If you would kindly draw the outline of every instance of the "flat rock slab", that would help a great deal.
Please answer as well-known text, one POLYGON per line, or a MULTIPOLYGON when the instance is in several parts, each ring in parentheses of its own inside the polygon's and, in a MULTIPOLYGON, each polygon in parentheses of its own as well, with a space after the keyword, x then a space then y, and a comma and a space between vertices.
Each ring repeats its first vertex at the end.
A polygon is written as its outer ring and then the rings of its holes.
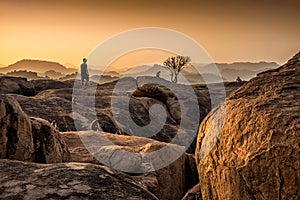
POLYGON ((145 189, 140 186, 133 180, 129 176, 103 166, 84 163, 76 163, 44 164, 40 164, 30 163, 0 159, 0 199, 16 199, 33 200, 37 199, 41 200, 56 199, 115 199, 148 200, 157 199, 155 196, 145 189))

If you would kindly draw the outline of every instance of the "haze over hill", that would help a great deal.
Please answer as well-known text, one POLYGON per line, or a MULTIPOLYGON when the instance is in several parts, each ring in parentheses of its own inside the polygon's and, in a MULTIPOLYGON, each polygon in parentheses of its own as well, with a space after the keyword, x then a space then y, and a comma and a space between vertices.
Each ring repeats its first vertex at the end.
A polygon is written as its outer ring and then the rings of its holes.
MULTIPOLYGON (((236 62, 234 63, 222 63, 210 64, 192 63, 193 66, 185 67, 178 78, 180 83, 189 83, 193 84, 204 83, 203 76, 206 76, 206 81, 211 80, 210 82, 214 82, 214 80, 218 80, 217 75, 212 72, 212 68, 216 65, 219 70, 220 74, 224 81, 235 81, 237 76, 240 76, 242 80, 248 80, 254 77, 260 72, 278 67, 278 64, 274 62, 261 62, 257 63, 245 62, 236 62)), ((37 78, 43 78, 62 79, 66 80, 75 76, 79 69, 74 65, 68 62, 67 64, 70 68, 66 67, 59 63, 50 61, 34 60, 24 59, 5 67, 0 67, 0 74, 7 74, 11 76, 19 76, 31 79, 35 79, 31 74, 27 77, 25 71, 37 73, 37 78)), ((101 67, 95 68, 95 66, 89 66, 89 70, 90 76, 98 76, 102 75, 111 76, 115 78, 123 75, 135 77, 140 76, 156 76, 157 72, 160 72, 159 77, 169 80, 171 75, 169 70, 160 64, 154 64, 152 65, 143 65, 131 68, 126 71, 125 68, 119 70, 112 67, 104 68, 106 67, 101 67)))
POLYGON ((50 70, 51 70, 64 74, 69 74, 78 71, 78 69, 70 68, 68 68, 64 66, 59 63, 50 61, 34 60, 26 59, 24 59, 17 62, 6 67, 0 68, 0 73, 7 73, 13 71, 25 70, 40 73, 44 73, 50 70))
POLYGON ((78 69, 79 68, 79 64, 78 66, 74 64, 70 63, 65 63, 64 66, 68 67, 66 68, 71 68, 78 69))
MULTIPOLYGON (((272 62, 261 62, 257 63, 247 62, 237 62, 233 63, 216 63, 217 66, 220 71, 220 72, 224 78, 230 81, 236 80, 237 76, 239 76, 244 80, 248 80, 254 77, 259 73, 267 70, 272 69, 279 67, 278 63, 272 62)), ((209 67, 209 64, 208 66, 204 66, 204 72, 206 67, 209 67)))
MULTIPOLYGON (((203 78, 200 76, 209 76, 212 82, 217 75, 212 72, 212 68, 216 66, 219 70, 220 74, 225 81, 232 81, 236 80, 237 76, 239 76, 244 80, 248 80, 254 77, 259 73, 267 70, 276 68, 280 65, 274 62, 261 62, 257 63, 245 62, 237 62, 235 63, 224 63, 208 64, 192 63, 193 67, 189 66, 184 68, 181 73, 190 83, 199 83, 203 82, 203 78)), ((156 73, 160 71, 160 77, 164 78, 168 80, 170 79, 170 71, 163 66, 158 64, 151 65, 144 65, 136 67, 127 71, 126 75, 135 77, 140 76, 156 76, 156 73)), ((186 82, 182 78, 179 77, 179 82, 186 82)))
MULTIPOLYGON (((79 66, 73 65, 75 64, 68 63, 65 65, 59 64, 61 63, 50 61, 40 60, 22 59, 24 60, 17 61, 17 62, 6 67, 4 66, 0 67, 0 73, 5 74, 12 72, 24 71, 24 70, 32 72, 36 72, 38 75, 52 78, 57 79, 57 78, 61 78, 67 75, 73 74, 79 71, 79 66)), ((116 71, 113 71, 109 70, 105 72, 102 71, 103 67, 98 69, 93 69, 93 68, 89 66, 89 71, 90 75, 98 75, 102 74, 117 77, 121 75, 116 71)))

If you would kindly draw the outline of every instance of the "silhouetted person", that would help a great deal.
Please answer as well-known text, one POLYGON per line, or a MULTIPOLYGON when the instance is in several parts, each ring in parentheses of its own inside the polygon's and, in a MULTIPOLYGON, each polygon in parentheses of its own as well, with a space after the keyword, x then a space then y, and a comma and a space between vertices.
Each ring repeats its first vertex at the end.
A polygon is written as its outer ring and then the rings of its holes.
POLYGON ((87 67, 87 59, 85 58, 83 58, 83 63, 81 65, 81 74, 82 86, 87 86, 89 81, 89 75, 87 67), (84 85, 84 81, 86 80, 86 82, 84 85))
POLYGON ((236 81, 239 82, 241 82, 242 81, 240 77, 238 75, 236 81))
POLYGON ((159 79, 161 71, 159 71, 156 73, 156 77, 158 77, 159 79))

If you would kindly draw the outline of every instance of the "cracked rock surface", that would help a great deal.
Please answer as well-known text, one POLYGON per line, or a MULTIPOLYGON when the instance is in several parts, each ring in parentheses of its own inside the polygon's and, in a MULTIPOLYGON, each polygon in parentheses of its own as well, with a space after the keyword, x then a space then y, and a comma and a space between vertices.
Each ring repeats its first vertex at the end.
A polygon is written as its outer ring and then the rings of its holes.
POLYGON ((228 97, 226 103, 210 112, 200 125, 198 136, 196 151, 196 159, 199 176, 202 199, 299 199, 300 193, 300 113, 300 52, 284 65, 277 69, 260 73, 257 77, 252 79, 228 97))
POLYGON ((0 199, 25 199, 31 200, 40 199, 38 200, 49 199, 125 199, 138 200, 142 199, 153 200, 157 199, 156 197, 145 189, 141 187, 133 180, 128 176, 104 166, 84 163, 76 163, 42 164, 28 163, 3 159, 0 159, 0 183, 0 199))
POLYGON ((21 110, 20 106, 16 100, 12 97, 7 95, 0 95, 0 158, 15 159, 25 161, 30 161, 32 155, 34 151, 33 139, 32 134, 31 124, 26 114, 21 110))

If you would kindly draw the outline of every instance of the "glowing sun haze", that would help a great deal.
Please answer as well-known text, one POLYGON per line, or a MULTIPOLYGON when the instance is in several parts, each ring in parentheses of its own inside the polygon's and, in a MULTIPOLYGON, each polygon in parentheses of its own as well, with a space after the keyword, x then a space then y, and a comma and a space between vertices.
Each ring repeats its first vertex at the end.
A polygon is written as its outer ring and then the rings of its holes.
MULTIPOLYGON (((209 1, 191 0, 186 1, 162 0, 143 1, 139 0, 101 1, 81 1, 73 0, 55 1, 51 0, 37 1, 9 0, 0 2, 0 46, 1 50, 0 59, 0 64, 7 65, 25 58, 55 61, 62 63, 71 63, 79 65, 83 57, 87 56, 96 46, 113 35, 133 28, 150 27, 159 27, 173 29, 183 33, 194 39, 206 49, 214 61, 219 62, 252 61, 274 61, 280 63, 284 62, 299 50, 300 38, 300 28, 299 24, 300 14, 299 10, 300 0, 269 0, 253 1, 235 0, 222 1, 213 0, 209 1)), ((153 61, 162 62, 162 57, 167 56, 167 53, 146 51, 143 53, 139 53, 120 59, 113 63, 117 67, 130 66, 144 62, 153 61)))

